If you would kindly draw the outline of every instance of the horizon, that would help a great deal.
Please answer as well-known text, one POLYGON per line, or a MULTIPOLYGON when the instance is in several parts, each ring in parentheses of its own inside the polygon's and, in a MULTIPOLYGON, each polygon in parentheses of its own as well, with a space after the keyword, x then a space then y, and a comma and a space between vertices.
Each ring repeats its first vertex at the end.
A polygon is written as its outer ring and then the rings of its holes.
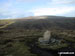
MULTIPOLYGON (((0 19, 1 20, 9 20, 20 19, 32 19, 28 17, 31 17, 33 18, 38 17, 48 17, 46 16, 53 17, 60 17, 71 18, 75 18, 75 17, 73 17, 61 16, 49 15, 44 15, 40 16, 34 16, 22 17, 16 18, 12 18, 0 19)), ((46 19, 44 18, 36 18, 39 19, 46 19)))
POLYGON ((47 15, 54 16, 58 16, 71 17, 75 17, 75 1, 73 0, 61 0, 63 1, 59 0, 0 0, 0 6, 1 4, 0 9, 0 19, 10 19, 21 18, 33 16, 43 16, 47 15))

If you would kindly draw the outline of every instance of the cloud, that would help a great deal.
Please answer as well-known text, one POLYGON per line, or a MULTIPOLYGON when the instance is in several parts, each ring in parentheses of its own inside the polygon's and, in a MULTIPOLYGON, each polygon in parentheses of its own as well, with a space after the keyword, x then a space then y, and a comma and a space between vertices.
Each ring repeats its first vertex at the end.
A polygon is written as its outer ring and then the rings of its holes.
POLYGON ((38 0, 17 0, 15 1, 22 2, 34 2, 38 0))
MULTIPOLYGON (((63 5, 63 7, 58 7, 59 4, 61 6, 62 4, 74 4, 75 3, 75 0, 8 0, 8 1, 2 3, 0 2, 0 4, 1 6, 0 6, 0 18, 19 18, 19 17, 26 17, 26 16, 30 16, 34 14, 34 16, 40 16, 40 15, 60 15, 60 14, 66 14, 70 12, 75 10, 74 5, 73 6, 67 6, 67 5, 64 6, 64 5, 63 5), (33 2, 33 4, 30 4, 30 2, 33 2), (35 1, 37 1, 36 4, 35 4, 35 1), (26 3, 23 3, 23 2, 26 2, 26 3), (43 4, 45 2, 46 4, 43 4), (47 4, 47 3, 50 3, 50 4, 47 4), (42 5, 40 5, 41 3, 42 5), (34 10, 33 8, 35 8, 34 10), (39 2, 41 2, 39 3, 39 2), (27 4, 27 3, 29 3, 27 4), (26 7, 26 6, 28 6, 26 7), (22 3, 23 3, 23 4, 22 3), (35 4, 35 5, 34 4, 35 4), (47 8, 48 7, 48 8, 47 8), (30 10, 30 11, 29 11, 30 10)), ((72 13, 71 14, 72 14, 72 13)), ((75 13, 74 14, 75 14, 75 13)))
POLYGON ((52 0, 52 4, 75 4, 75 0, 52 0))
POLYGON ((59 7, 55 8, 41 8, 33 9, 32 11, 34 15, 35 16, 48 15, 56 15, 65 14, 74 10, 75 8, 71 7, 59 7))
MULTIPOLYGON (((0 19, 4 19, 13 18, 17 18, 30 16, 33 14, 27 10, 23 10, 23 8, 19 8, 15 7, 14 3, 15 4, 19 1, 15 1, 15 2, 12 0, 8 0, 8 2, 3 3, 1 7, 0 5, 0 19)), ((19 4, 20 6, 20 3, 19 4)))
POLYGON ((5 11, 4 13, 4 11, 0 13, 0 15, 4 16, 2 18, 8 19, 9 18, 16 18, 25 17, 31 14, 28 12, 21 11, 17 10, 11 10, 9 11, 5 11))
POLYGON ((8 18, 14 16, 12 15, 16 16, 14 14, 16 13, 14 10, 13 8, 12 10, 13 4, 12 2, 8 0, 8 2, 2 4, 2 6, 0 8, 0 14, 2 17, 0 18, 8 18), (14 12, 15 12, 15 13, 14 13, 14 12))

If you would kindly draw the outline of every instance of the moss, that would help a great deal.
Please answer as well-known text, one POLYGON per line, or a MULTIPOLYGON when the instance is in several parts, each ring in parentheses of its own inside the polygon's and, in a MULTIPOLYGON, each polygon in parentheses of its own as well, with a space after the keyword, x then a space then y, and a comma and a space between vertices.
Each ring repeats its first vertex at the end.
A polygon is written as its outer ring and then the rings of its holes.
POLYGON ((51 49, 55 50, 63 47, 68 47, 68 44, 64 43, 65 44, 61 44, 57 45, 59 44, 55 45, 39 45, 39 47, 44 48, 51 49))
POLYGON ((17 43, 13 43, 13 46, 14 50, 11 54, 14 56, 32 56, 33 55, 34 56, 35 54, 30 53, 28 45, 27 47, 25 43, 24 45, 24 42, 15 42, 17 43))
MULTIPOLYGON (((14 42, 10 44, 12 46, 7 46, 6 44, 6 46, 3 50, 5 51, 1 52, 5 55, 3 56, 38 56, 34 54, 32 54, 29 50, 30 48, 23 42, 14 42)), ((0 54, 1 54, 1 53, 0 52, 0 54)))

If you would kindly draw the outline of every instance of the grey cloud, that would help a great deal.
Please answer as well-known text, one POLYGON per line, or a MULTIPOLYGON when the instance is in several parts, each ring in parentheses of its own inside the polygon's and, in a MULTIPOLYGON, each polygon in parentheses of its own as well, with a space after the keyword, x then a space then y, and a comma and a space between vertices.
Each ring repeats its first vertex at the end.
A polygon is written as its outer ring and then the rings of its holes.
POLYGON ((71 1, 71 2, 68 3, 70 4, 75 4, 75 1, 71 1))
POLYGON ((75 0, 52 0, 52 3, 57 4, 75 4, 75 0))

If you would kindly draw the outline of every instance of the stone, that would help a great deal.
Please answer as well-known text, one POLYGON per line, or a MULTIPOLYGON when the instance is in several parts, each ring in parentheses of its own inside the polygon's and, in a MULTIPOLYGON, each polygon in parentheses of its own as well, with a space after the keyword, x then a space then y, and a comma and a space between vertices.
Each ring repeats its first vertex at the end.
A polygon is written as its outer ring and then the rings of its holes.
POLYGON ((42 44, 48 44, 50 40, 51 36, 51 32, 47 30, 44 32, 44 33, 43 37, 39 38, 39 42, 42 44))

